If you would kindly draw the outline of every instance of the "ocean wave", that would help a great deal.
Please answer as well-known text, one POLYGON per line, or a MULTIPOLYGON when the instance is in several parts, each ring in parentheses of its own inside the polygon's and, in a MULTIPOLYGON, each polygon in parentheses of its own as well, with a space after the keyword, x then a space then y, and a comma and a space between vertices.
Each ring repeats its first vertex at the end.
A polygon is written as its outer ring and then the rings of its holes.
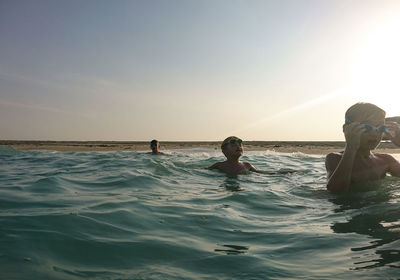
POLYGON ((147 279, 233 279, 298 278, 317 279, 397 277, 400 260, 398 249, 399 241, 400 185, 398 179, 390 176, 378 182, 360 186, 369 190, 361 192, 357 191, 338 196, 326 191, 326 177, 323 157, 300 154, 287 154, 264 151, 246 151, 243 160, 250 162, 259 169, 271 171, 290 169, 296 173, 270 175, 253 173, 235 176, 229 176, 206 167, 224 158, 220 152, 210 149, 178 151, 159 157, 139 152, 77 152, 59 153, 17 151, 7 148, 0 152, 0 175, 0 220, 2 224, 0 231, 0 253, 1 278, 7 279, 33 277, 37 279, 147 279))

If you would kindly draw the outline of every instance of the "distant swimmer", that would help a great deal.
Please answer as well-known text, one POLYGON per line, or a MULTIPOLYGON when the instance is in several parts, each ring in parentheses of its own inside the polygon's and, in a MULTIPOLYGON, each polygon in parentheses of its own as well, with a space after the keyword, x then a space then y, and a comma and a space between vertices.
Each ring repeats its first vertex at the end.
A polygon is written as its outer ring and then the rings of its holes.
POLYGON ((328 178, 327 189, 333 192, 340 193, 345 192, 351 189, 351 184, 357 182, 366 182, 381 179, 385 177, 387 173, 400 178, 400 163, 392 156, 388 154, 376 153, 370 151, 375 149, 382 139, 383 135, 390 141, 400 148, 400 125, 389 119, 385 122, 385 111, 373 104, 367 103, 357 103, 350 107, 345 114, 345 121, 343 128, 346 144, 344 151, 339 153, 330 153, 326 156, 325 163, 328 178))
POLYGON ((159 151, 160 147, 160 145, 159 141, 155 139, 150 142, 151 154, 156 155, 164 155, 164 153, 159 151))
POLYGON ((223 141, 221 145, 221 149, 227 160, 223 162, 218 162, 207 168, 210 169, 216 169, 225 173, 232 174, 244 174, 249 172, 253 172, 267 174, 285 174, 295 172, 293 171, 280 171, 276 172, 262 171, 258 170, 251 164, 247 162, 242 162, 239 160, 243 153, 243 147, 242 140, 235 136, 230 136, 223 141))

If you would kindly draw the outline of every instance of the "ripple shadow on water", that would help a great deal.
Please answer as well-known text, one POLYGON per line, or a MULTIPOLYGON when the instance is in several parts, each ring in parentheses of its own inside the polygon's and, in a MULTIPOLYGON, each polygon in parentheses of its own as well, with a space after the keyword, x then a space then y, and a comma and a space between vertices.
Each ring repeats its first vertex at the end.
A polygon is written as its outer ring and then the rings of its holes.
POLYGON ((240 181, 239 181, 237 176, 227 176, 227 177, 224 181, 220 186, 222 188, 230 192, 235 192, 244 191, 244 190, 240 185, 240 181))
POLYGON ((354 252, 358 252, 357 258, 354 261, 352 269, 357 270, 369 270, 381 267, 385 267, 400 268, 400 207, 398 203, 400 195, 400 187, 397 179, 389 177, 379 182, 374 182, 370 183, 366 186, 359 186, 359 188, 365 187, 366 191, 361 192, 356 190, 347 194, 336 197, 329 200, 338 206, 335 210, 336 213, 343 213, 346 217, 345 221, 334 223, 331 227, 334 232, 340 234, 354 233, 368 237, 368 241, 350 249, 354 252))

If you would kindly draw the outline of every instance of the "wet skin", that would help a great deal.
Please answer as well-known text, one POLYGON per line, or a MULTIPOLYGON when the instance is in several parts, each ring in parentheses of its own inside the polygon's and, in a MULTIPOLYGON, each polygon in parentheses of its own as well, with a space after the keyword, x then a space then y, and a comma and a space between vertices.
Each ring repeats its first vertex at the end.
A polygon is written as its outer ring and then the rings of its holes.
POLYGON ((243 145, 240 143, 229 143, 223 147, 223 152, 227 159, 227 160, 223 162, 218 162, 208 168, 211 169, 217 169, 225 173, 232 174, 244 174, 250 171, 257 172, 257 171, 250 163, 246 162, 240 162, 240 158, 243 154, 243 145))
MULTIPOLYGON (((383 131, 378 128, 385 124, 384 117, 380 118, 370 118, 365 120, 352 122, 343 126, 343 129, 346 140, 346 147, 343 153, 331 153, 327 155, 325 161, 328 178, 327 188, 334 192, 343 192, 348 191, 351 183, 370 181, 380 179, 384 177, 389 173, 395 176, 400 176, 400 165, 398 161, 394 159, 391 155, 378 153, 372 153, 371 150, 375 149, 382 139, 383 131)), ((388 136, 397 139, 400 134, 395 134, 399 131, 395 130, 394 135, 388 136)))

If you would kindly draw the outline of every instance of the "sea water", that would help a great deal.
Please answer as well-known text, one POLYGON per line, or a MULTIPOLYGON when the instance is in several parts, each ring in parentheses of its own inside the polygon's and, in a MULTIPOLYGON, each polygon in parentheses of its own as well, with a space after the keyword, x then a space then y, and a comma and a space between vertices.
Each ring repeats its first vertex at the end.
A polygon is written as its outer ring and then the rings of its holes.
POLYGON ((228 176, 217 171, 203 168, 223 159, 221 151, 209 149, 171 150, 167 155, 156 156, 143 152, 84 152, 18 151, 4 145, 0 150, 0 279, 369 279, 397 279, 400 274, 400 179, 392 177, 360 187, 367 190, 338 195, 327 192, 324 156, 312 156, 299 153, 287 154, 268 151, 246 151, 241 160, 250 162, 259 169, 268 171, 295 170, 294 174, 270 175, 253 173, 235 176, 228 176))

